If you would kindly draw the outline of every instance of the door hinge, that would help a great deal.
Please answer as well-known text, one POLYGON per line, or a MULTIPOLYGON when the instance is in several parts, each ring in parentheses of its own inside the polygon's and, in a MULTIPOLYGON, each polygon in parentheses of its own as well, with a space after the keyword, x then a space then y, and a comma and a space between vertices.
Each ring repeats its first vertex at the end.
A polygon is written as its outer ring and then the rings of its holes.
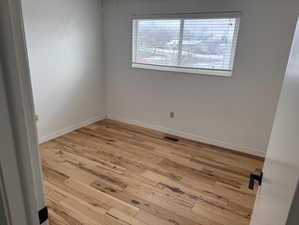
POLYGON ((41 224, 48 220, 48 208, 46 207, 42 208, 44 209, 39 210, 38 214, 39 218, 39 220, 40 224, 41 224))
POLYGON ((255 180, 259 182, 258 183, 260 186, 262 183, 263 177, 263 173, 262 171, 260 175, 252 174, 250 175, 249 188, 249 189, 254 190, 254 188, 255 180))

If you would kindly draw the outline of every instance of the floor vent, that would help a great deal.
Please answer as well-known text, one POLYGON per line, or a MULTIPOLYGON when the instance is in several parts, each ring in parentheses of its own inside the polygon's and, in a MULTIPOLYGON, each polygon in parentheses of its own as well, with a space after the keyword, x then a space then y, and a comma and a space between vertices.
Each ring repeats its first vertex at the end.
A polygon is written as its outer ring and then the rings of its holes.
POLYGON ((169 141, 176 142, 180 141, 179 140, 179 139, 167 136, 166 136, 163 138, 169 141))

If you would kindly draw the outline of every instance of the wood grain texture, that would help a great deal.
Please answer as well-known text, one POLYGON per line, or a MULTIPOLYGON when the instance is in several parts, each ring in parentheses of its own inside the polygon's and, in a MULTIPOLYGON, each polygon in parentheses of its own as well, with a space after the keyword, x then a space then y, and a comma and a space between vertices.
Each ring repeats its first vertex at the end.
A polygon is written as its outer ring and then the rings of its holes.
POLYGON ((247 189, 249 173, 260 172, 264 162, 261 158, 231 151, 221 148, 181 138, 176 143, 163 139, 166 134, 151 130, 110 120, 103 120, 48 142, 41 145, 41 151, 45 186, 50 218, 50 225, 173 225, 248 225, 250 220, 256 192, 247 189))

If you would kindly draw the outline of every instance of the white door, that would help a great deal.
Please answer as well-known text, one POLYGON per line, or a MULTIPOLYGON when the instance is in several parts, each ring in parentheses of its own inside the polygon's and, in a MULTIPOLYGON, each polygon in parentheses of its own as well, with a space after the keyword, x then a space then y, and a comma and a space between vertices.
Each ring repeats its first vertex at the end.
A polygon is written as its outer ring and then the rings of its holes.
POLYGON ((255 205, 251 225, 284 225, 286 224, 297 186, 299 175, 299 24, 297 26, 290 55, 286 74, 276 114, 264 167, 264 176, 262 185, 260 188, 255 205))
POLYGON ((27 216, 26 215, 25 207, 21 185, 20 180, 20 174, 18 168, 14 143, 11 126, 7 103, 5 90, 4 89, 2 72, 0 64, 0 132, 0 202, 0 214, 1 216, 0 221, 1 225, 3 224, 8 225, 29 225, 27 216))
POLYGON ((21 4, 20 0, 0 0, 0 63, 2 66, 0 73, 0 207, 0 225, 38 225, 42 221, 46 221, 42 224, 47 224, 47 213, 44 200, 41 171, 35 122, 34 121, 34 110, 29 68, 23 26, 21 4))

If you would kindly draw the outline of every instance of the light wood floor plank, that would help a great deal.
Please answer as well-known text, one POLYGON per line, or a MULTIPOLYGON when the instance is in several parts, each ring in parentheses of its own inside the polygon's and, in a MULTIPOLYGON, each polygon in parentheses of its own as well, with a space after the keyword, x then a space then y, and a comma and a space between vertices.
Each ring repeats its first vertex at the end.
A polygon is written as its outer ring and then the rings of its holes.
POLYGON ((165 133, 118 122, 110 120, 103 120, 60 137, 41 145, 41 152, 44 175, 46 199, 49 207, 50 225, 214 225, 249 225, 256 192, 256 190, 252 191, 247 188, 250 173, 259 172, 263 166, 263 159, 253 156, 181 138, 176 143, 164 139, 165 133))

